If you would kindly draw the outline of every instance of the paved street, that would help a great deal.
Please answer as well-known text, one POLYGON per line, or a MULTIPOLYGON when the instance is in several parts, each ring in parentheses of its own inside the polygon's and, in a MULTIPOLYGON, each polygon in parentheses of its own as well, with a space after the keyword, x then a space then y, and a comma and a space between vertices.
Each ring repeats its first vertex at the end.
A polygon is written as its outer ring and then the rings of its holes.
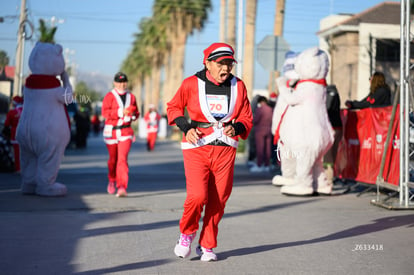
POLYGON ((242 156, 237 159, 233 192, 228 202, 225 215, 220 225, 217 252, 219 261, 206 263, 199 260, 194 251, 188 260, 176 258, 173 249, 179 233, 178 224, 185 196, 185 183, 181 151, 176 141, 159 141, 154 152, 147 152, 143 140, 139 140, 134 144, 129 157, 130 171, 130 183, 126 199, 106 194, 106 168, 107 152, 101 138, 93 137, 88 140, 88 148, 84 150, 68 149, 57 180, 68 186, 68 196, 61 198, 49 198, 21 195, 19 191, 20 174, 0 174, 0 274, 26 274, 30 275, 67 274, 256 274, 414 274, 414 212, 410 210, 389 210, 370 204, 376 193, 367 192, 359 196, 356 192, 330 197, 323 196, 300 198, 281 195, 280 189, 271 185, 272 174, 249 174, 242 156))

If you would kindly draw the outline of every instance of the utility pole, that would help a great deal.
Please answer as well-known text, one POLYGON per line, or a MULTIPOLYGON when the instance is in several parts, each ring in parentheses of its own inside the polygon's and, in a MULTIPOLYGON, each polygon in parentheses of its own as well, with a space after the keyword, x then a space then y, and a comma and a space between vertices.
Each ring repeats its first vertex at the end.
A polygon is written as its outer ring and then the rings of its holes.
POLYGON ((26 10, 26 0, 22 0, 21 5, 21 10, 19 24, 17 43, 15 70, 14 82, 13 85, 13 96, 20 95, 22 94, 21 89, 23 77, 23 63, 24 57, 23 59, 24 49, 24 43, 26 34, 25 30, 26 10))
MULTIPOLYGON (((276 0, 276 8, 274 26, 274 35, 277 36, 283 36, 284 19, 285 5, 285 0, 276 0)), ((278 71, 271 71, 270 74, 268 86, 269 94, 275 91, 275 80, 278 76, 279 78, 280 72, 278 71)))

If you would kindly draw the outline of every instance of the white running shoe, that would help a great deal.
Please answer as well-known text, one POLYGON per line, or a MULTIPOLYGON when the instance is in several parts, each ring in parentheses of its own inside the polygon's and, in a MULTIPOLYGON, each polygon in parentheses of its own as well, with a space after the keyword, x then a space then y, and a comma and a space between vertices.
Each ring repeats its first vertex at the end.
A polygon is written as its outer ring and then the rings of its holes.
POLYGON ((259 166, 255 165, 256 166, 253 166, 248 170, 253 173, 258 173, 265 172, 265 168, 263 166, 259 166))
POLYGON ((201 257, 200 260, 203 261, 207 262, 212 261, 217 261, 217 256, 213 251, 212 249, 205 248, 200 245, 198 245, 196 249, 196 251, 197 255, 201 257))
POLYGON ((196 235, 196 233, 194 233, 190 235, 183 234, 181 233, 176 245, 174 249, 174 253, 175 253, 177 257, 185 258, 189 256, 191 252, 191 244, 196 235))

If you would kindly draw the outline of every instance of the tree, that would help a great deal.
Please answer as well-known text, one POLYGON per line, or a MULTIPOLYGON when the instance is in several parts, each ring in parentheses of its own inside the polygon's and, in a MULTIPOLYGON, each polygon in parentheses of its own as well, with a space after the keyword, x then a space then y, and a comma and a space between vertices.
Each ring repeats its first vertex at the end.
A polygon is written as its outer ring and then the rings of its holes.
POLYGON ((228 4, 227 23, 227 28, 226 43, 230 44, 234 49, 236 45, 236 13, 237 5, 236 0, 228 0, 228 4))
POLYGON ((256 17, 257 4, 257 0, 247 0, 246 3, 245 33, 244 51, 243 66, 243 79, 246 85, 246 88, 248 92, 249 97, 252 98, 252 96, 254 85, 254 57, 255 39, 256 17))
POLYGON ((147 20, 141 24, 142 33, 141 38, 142 45, 150 68, 145 72, 144 85, 145 92, 144 111, 148 108, 148 105, 152 103, 158 106, 160 100, 161 82, 161 68, 164 62, 166 53, 168 52, 168 46, 166 30, 166 22, 168 22, 168 17, 164 16, 157 16, 159 17, 154 17, 147 20))
POLYGON ((43 19, 40 19, 39 22, 39 28, 40 36, 39 40, 40 42, 49 43, 55 43, 54 38, 57 28, 56 26, 52 27, 48 27, 43 19))
POLYGON ((2 72, 6 65, 7 66, 9 63, 9 57, 8 57, 6 52, 2 50, 0 50, 0 72, 2 72))
POLYGON ((89 110, 93 109, 92 108, 92 103, 95 102, 99 101, 103 98, 102 97, 99 93, 94 90, 90 89, 85 82, 81 81, 76 84, 75 89, 74 101, 78 104, 79 107, 83 107, 89 110))
POLYGON ((133 91, 137 98, 138 99, 143 100, 145 110, 150 102, 158 105, 160 97, 161 68, 164 61, 168 46, 166 36, 165 18, 161 17, 157 17, 155 18, 146 18, 142 19, 139 25, 140 32, 135 35, 134 45, 132 50, 123 64, 122 69, 133 81, 134 86, 133 91))
POLYGON ((225 24, 227 9, 227 0, 220 0, 220 24, 219 29, 220 27, 219 36, 219 41, 222 42, 226 42, 227 33, 226 30, 226 22, 225 24))
POLYGON ((162 16, 168 18, 166 22, 166 30, 169 47, 168 48, 168 55, 164 63, 166 75, 165 91, 164 100, 168 100, 172 97, 172 93, 177 90, 183 78, 184 60, 187 37, 192 34, 194 30, 201 30, 208 17, 208 12, 211 7, 211 3, 210 0, 174 0, 168 1, 160 0, 156 0, 154 4, 154 17, 162 16))
POLYGON ((187 37, 195 30, 201 30, 207 18, 208 11, 211 7, 210 0, 173 0, 169 1, 161 0, 155 0, 153 8, 154 12, 152 18, 146 18, 140 22, 139 27, 140 32, 136 34, 132 49, 123 63, 122 67, 124 72, 131 76, 133 79, 134 90, 140 92, 142 100, 142 90, 145 89, 145 106, 151 101, 156 104, 159 102, 159 97, 161 78, 161 71, 164 70, 165 81, 163 87, 164 92, 163 101, 165 106, 166 101, 170 99, 173 93, 178 87, 183 78, 185 48, 187 37))

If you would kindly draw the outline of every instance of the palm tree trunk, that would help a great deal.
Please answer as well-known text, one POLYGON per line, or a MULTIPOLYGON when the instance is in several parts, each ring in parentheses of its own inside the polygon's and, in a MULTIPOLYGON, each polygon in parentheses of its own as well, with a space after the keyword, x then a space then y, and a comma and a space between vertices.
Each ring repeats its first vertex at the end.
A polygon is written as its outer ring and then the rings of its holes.
POLYGON ((227 38, 226 42, 232 46, 233 47, 237 46, 236 45, 236 12, 237 8, 236 7, 237 5, 236 0, 228 0, 228 5, 227 24, 227 38))
POLYGON ((170 64, 171 62, 171 51, 170 53, 165 55, 164 68, 164 74, 165 74, 164 78, 163 91, 162 102, 163 102, 162 106, 162 111, 165 112, 166 110, 166 103, 170 100, 172 99, 172 95, 176 92, 171 90, 171 74, 172 68, 170 64))
POLYGON ((165 95, 166 99, 165 103, 172 99, 173 96, 177 88, 174 88, 175 83, 174 85, 175 72, 174 72, 176 64, 177 54, 177 50, 178 44, 176 35, 174 35, 174 36, 171 40, 171 51, 169 57, 168 63, 167 64, 166 83, 166 93, 165 95))
POLYGON ((226 21, 225 23, 227 7, 226 6, 226 0, 221 0, 220 3, 220 28, 219 41, 221 42, 225 42, 226 40, 227 35, 226 30, 226 21))
POLYGON ((152 79, 152 104, 154 104, 158 112, 159 103, 160 99, 160 90, 161 72, 161 68, 159 67, 155 67, 153 68, 152 79))
POLYGON ((245 33, 244 53, 243 64, 243 80, 246 86, 249 98, 252 98, 252 96, 254 85, 254 57, 255 35, 256 14, 257 4, 257 0, 247 0, 246 3, 245 33))
POLYGON ((141 107, 142 101, 142 81, 140 79, 136 79, 138 80, 134 81, 133 87, 131 93, 135 96, 137 101, 137 105, 138 107, 140 112, 142 113, 141 107))
POLYGON ((187 38, 187 34, 186 30, 181 26, 185 25, 181 22, 186 19, 180 15, 177 19, 176 26, 175 31, 176 29, 174 40, 172 43, 172 48, 173 50, 171 56, 171 72, 170 70, 171 75, 169 77, 171 81, 170 83, 170 99, 179 87, 183 79, 183 75, 185 55, 185 47, 187 38))
POLYGON ((181 30, 183 31, 179 32, 178 39, 178 43, 177 47, 175 67, 174 71, 173 86, 174 91, 176 91, 179 87, 183 79, 184 71, 185 51, 186 44, 187 38, 187 33, 185 30, 181 30))
POLYGON ((145 77, 144 83, 145 95, 144 105, 143 109, 143 113, 145 113, 148 109, 148 107, 152 100, 151 97, 152 86, 151 83, 151 77, 148 73, 145 77))

